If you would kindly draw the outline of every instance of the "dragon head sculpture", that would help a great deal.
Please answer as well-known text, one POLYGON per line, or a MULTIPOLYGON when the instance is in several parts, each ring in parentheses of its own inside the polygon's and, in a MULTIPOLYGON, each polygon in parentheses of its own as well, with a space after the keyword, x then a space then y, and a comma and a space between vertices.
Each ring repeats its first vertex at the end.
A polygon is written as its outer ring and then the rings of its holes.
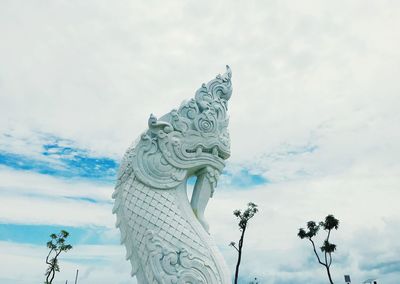
POLYGON ((231 70, 228 65, 225 74, 219 75, 214 79, 200 87, 193 98, 188 101, 183 102, 179 108, 174 110, 158 119, 152 114, 148 121, 149 130, 144 133, 133 151, 128 154, 139 157, 132 159, 124 159, 128 161, 132 161, 136 176, 144 183, 159 189, 167 189, 175 187, 186 178, 206 166, 218 176, 225 164, 224 160, 230 156, 230 141, 227 127, 229 120, 227 113, 227 103, 232 93, 231 78, 231 70))

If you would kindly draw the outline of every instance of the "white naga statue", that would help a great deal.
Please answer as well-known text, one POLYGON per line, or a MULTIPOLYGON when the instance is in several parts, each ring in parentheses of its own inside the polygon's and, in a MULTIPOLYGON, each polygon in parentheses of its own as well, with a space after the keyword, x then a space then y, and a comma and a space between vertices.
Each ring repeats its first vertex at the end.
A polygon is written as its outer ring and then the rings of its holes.
POLYGON ((225 161, 230 155, 230 141, 228 131, 227 103, 232 93, 230 69, 227 65, 227 72, 204 84, 197 91, 194 98, 182 103, 179 108, 173 110, 159 119, 151 115, 148 122, 148 129, 133 146, 128 149, 122 161, 114 194, 115 203, 113 211, 117 217, 116 226, 121 230, 121 243, 125 244, 127 252, 126 259, 131 261, 132 268, 132 276, 136 275, 139 284, 156 283, 184 283, 231 284, 231 276, 224 260, 208 232, 208 225, 204 218, 204 212, 209 199, 213 194, 219 177, 225 165, 225 161), (190 203, 187 194, 187 179, 193 176, 197 177, 190 203))

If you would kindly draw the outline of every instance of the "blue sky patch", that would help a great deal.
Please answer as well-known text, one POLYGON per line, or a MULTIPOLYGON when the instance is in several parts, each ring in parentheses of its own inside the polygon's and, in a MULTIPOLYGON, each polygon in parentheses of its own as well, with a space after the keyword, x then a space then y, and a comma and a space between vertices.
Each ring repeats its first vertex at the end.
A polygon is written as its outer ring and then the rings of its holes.
POLYGON ((57 233, 61 230, 65 230, 69 232, 68 243, 73 245, 92 244, 118 244, 118 238, 107 238, 103 236, 109 229, 102 227, 95 226, 87 227, 73 227, 67 226, 45 225, 10 224, 0 224, 0 241, 10 241, 18 243, 23 243, 37 245, 46 245, 46 243, 49 239, 49 235, 53 233, 57 233))
POLYGON ((118 166, 118 162, 108 157, 98 156, 93 155, 87 150, 74 147, 72 141, 49 135, 44 138, 45 142, 41 147, 41 152, 34 155, 30 156, 0 150, 0 164, 18 170, 24 170, 36 172, 47 175, 64 178, 79 178, 92 180, 98 182, 114 183, 118 166))
POLYGON ((266 178, 260 174, 254 173, 250 171, 250 170, 246 168, 242 168, 240 171, 236 172, 224 171, 220 179, 221 180, 221 184, 228 186, 232 186, 236 188, 248 188, 265 184, 270 183, 270 181, 266 178))
POLYGON ((68 196, 63 197, 67 199, 74 200, 83 201, 91 203, 105 203, 98 200, 92 198, 86 197, 82 197, 68 196))

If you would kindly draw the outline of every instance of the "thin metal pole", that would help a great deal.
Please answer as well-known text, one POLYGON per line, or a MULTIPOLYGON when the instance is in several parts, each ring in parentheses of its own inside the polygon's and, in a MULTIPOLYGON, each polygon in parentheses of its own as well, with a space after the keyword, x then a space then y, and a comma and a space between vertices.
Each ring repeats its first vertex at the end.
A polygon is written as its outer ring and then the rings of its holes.
POLYGON ((79 270, 77 269, 76 273, 75 284, 77 284, 78 274, 79 270))

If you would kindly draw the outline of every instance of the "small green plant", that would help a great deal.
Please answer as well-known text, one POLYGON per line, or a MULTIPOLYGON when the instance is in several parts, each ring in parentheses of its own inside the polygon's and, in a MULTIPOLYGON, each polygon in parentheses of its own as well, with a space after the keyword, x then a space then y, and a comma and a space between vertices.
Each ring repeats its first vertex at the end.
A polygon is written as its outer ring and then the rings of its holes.
POLYGON ((333 229, 337 230, 339 226, 339 220, 332 215, 325 216, 325 221, 318 224, 316 222, 312 221, 307 222, 307 230, 300 228, 298 233, 298 237, 302 239, 307 239, 311 242, 313 250, 319 263, 326 268, 327 273, 330 283, 333 284, 330 269, 332 262, 332 254, 336 249, 336 245, 329 241, 330 236, 333 229), (324 241, 323 245, 320 248, 325 258, 322 260, 318 253, 313 239, 319 231, 321 227, 327 232, 327 236, 324 241))
POLYGON ((238 225, 241 232, 241 235, 237 246, 235 242, 231 242, 229 245, 236 249, 237 253, 238 251, 238 256, 235 273, 235 278, 234 283, 236 284, 238 283, 239 269, 241 261, 243 245, 245 233, 247 228, 248 222, 258 211, 257 205, 251 202, 248 203, 248 208, 243 211, 243 212, 240 210, 236 210, 232 213, 238 218, 239 222, 238 225))
POLYGON ((65 242, 69 235, 68 231, 62 230, 58 234, 54 234, 54 233, 50 235, 50 239, 47 243, 47 246, 50 250, 46 258, 46 264, 49 265, 45 273, 46 279, 44 283, 47 284, 51 284, 55 276, 55 273, 61 271, 58 262, 58 257, 62 252, 66 252, 72 249, 71 245, 65 242))

